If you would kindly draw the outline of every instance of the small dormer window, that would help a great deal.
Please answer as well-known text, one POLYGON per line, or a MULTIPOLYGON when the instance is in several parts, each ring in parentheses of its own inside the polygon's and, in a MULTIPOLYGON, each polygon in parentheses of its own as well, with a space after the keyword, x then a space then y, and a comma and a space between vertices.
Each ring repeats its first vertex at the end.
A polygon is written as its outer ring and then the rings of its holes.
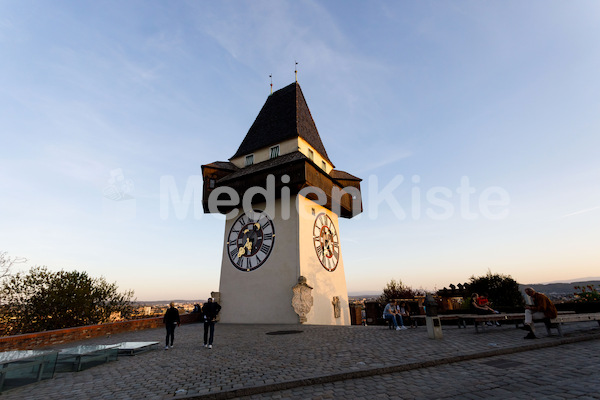
POLYGON ((251 155, 247 155, 245 159, 245 166, 248 166, 253 164, 254 160, 253 154, 249 154, 251 155))
POLYGON ((322 169, 325 170, 326 170, 326 165, 325 161, 322 161, 322 169))
POLYGON ((209 187, 210 189, 214 189, 215 187, 215 179, 209 179, 209 187))
POLYGON ((312 161, 314 161, 314 152, 310 149, 308 149, 308 158, 312 161))
POLYGON ((270 158, 272 159, 278 157, 280 152, 280 147, 281 146, 277 145, 270 148, 270 158))

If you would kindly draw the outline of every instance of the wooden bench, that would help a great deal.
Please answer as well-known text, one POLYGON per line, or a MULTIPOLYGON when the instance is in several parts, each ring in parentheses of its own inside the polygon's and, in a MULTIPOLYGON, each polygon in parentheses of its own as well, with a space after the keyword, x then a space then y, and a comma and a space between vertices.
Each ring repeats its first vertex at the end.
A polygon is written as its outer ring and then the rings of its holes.
POLYGON ((482 332, 484 330, 487 322, 507 322, 514 323, 516 327, 523 323, 524 319, 524 313, 505 313, 503 314, 465 314, 461 316, 462 322, 465 327, 466 327, 467 322, 473 322, 475 329, 476 333, 479 333, 481 327, 482 332))
MULTIPOLYGON (((517 327, 524 319, 524 313, 506 313, 504 314, 486 314, 482 315, 478 314, 444 314, 438 315, 441 321, 456 321, 458 328, 466 328, 467 322, 473 322, 477 333, 479 332, 479 328, 485 329, 485 322, 508 321, 513 321, 517 327)), ((412 316, 413 319, 421 321, 425 321, 425 315, 420 315, 416 316, 412 316)))
MULTIPOLYGON (((514 323, 517 329, 524 323, 525 313, 502 313, 500 314, 446 314, 438 315, 441 321, 456 321, 458 328, 466 328, 467 323, 472 322, 475 328, 475 332, 478 333, 485 330, 486 322, 500 322, 505 323, 507 322, 514 323)), ((600 313, 577 314, 573 311, 559 311, 557 318, 550 320, 550 328, 554 328, 558 330, 560 336, 562 336, 561 323, 567 322, 596 321, 600 324, 600 313)), ((415 315, 410 317, 415 321, 425 321, 426 315, 415 315)), ((546 326, 549 336, 550 332, 548 325, 546 326)), ((533 322, 543 322, 543 320, 536 320, 533 322)))
MULTIPOLYGON (((461 319, 461 317, 466 314, 441 314, 436 317, 439 317, 440 321, 457 321, 458 323, 458 328, 465 328, 464 322, 461 319)), ((424 324, 426 320, 426 315, 411 315, 411 318, 416 326, 418 326, 418 322, 421 321, 423 325, 424 324)))
POLYGON ((597 321, 600 327, 600 313, 588 313, 574 314, 576 313, 563 314, 559 312, 559 315, 555 318, 548 321, 550 322, 545 324, 548 335, 551 335, 551 328, 557 329, 559 336, 563 336, 561 325, 565 323, 574 322, 597 321))
MULTIPOLYGON (((480 314, 466 314, 462 316, 464 326, 469 320, 473 322, 476 332, 479 333, 479 327, 483 331, 485 328, 487 322, 507 322, 514 323, 517 329, 520 325, 524 323, 525 313, 522 313, 512 313, 490 314, 478 315, 480 314)), ((568 316, 576 315, 574 311, 558 311, 558 318, 568 316)), ((535 320, 539 322, 544 320, 535 320)))

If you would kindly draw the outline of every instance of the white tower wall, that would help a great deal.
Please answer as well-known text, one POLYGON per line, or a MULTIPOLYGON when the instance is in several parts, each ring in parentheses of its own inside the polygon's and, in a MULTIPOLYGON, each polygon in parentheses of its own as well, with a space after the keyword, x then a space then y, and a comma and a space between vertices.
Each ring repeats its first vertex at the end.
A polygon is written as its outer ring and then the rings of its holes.
POLYGON ((340 232, 337 215, 323 207, 301 196, 297 196, 299 207, 299 226, 300 230, 299 239, 300 275, 306 277, 308 286, 313 287, 312 295, 314 303, 312 309, 307 315, 307 323, 318 325, 349 325, 351 324, 343 260, 341 249, 337 266, 334 271, 328 271, 321 264, 315 251, 313 237, 313 229, 316 216, 323 212, 331 218, 339 237, 340 232), (334 296, 339 296, 340 318, 334 318, 334 310, 332 302, 334 296))
MULTIPOLYGON (((220 285, 221 322, 230 323, 299 324, 299 318, 292 306, 293 288, 298 282, 299 275, 307 278, 307 284, 312 287, 313 306, 306 316, 308 324, 331 325, 350 325, 350 318, 347 291, 341 251, 336 269, 330 272, 323 268, 316 254, 313 238, 313 229, 316 216, 323 211, 330 217, 339 236, 339 227, 337 215, 302 196, 293 196, 283 203, 284 209, 289 209, 289 218, 282 218, 282 201, 278 199, 275 203, 275 215, 270 216, 275 227, 275 241, 268 259, 259 267, 252 271, 241 271, 232 265, 228 257, 226 242, 235 218, 226 221, 221 270, 220 285), (332 301, 334 296, 339 296, 340 317, 335 319, 332 301)), ((265 205, 256 205, 256 209, 262 210, 265 205)))

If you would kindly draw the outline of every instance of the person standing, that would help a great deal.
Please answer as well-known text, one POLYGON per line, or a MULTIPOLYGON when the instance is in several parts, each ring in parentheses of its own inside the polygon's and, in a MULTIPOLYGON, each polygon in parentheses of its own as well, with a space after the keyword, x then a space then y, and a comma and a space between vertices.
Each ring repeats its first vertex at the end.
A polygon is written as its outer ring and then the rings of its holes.
POLYGON ((543 294, 535 291, 532 287, 527 287, 524 292, 532 299, 533 305, 525 305, 525 319, 524 323, 526 328, 530 332, 523 338, 528 339, 536 339, 534 323, 533 322, 534 319, 544 319, 546 324, 549 324, 549 319, 556 318, 557 316, 557 309, 549 298, 543 294))
POLYGON ((180 319, 179 312, 174 306, 174 302, 171 302, 169 307, 166 312, 163 318, 163 322, 166 328, 166 340, 165 351, 173 347, 174 337, 174 332, 176 327, 180 325, 180 319))
POLYGON ((202 309, 204 321, 204 347, 212 349, 213 340, 214 334, 214 330, 216 319, 221 307, 213 298, 209 298, 207 303, 203 305, 202 309))

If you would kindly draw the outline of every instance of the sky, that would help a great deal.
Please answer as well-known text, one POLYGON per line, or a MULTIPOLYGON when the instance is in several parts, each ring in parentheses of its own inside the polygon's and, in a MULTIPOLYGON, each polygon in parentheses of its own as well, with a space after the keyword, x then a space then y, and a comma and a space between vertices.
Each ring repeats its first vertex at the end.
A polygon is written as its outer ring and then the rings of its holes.
POLYGON ((218 290, 225 221, 223 216, 201 213, 201 192, 196 190, 203 164, 232 157, 270 93, 271 74, 274 91, 294 82, 297 61, 298 80, 329 156, 337 168, 362 178, 364 212, 356 218, 340 220, 340 239, 349 293, 379 293, 392 278, 416 289, 440 289, 490 272, 509 275, 520 283, 537 283, 600 276, 600 12, 598 1, 486 1, 367 2, 361 1, 25 1, 0 1, 0 251, 28 259, 12 272, 45 265, 51 270, 79 270, 117 284, 121 291, 133 289, 138 300, 203 299, 218 290), (166 194, 165 187, 176 188, 179 198, 166 194))

